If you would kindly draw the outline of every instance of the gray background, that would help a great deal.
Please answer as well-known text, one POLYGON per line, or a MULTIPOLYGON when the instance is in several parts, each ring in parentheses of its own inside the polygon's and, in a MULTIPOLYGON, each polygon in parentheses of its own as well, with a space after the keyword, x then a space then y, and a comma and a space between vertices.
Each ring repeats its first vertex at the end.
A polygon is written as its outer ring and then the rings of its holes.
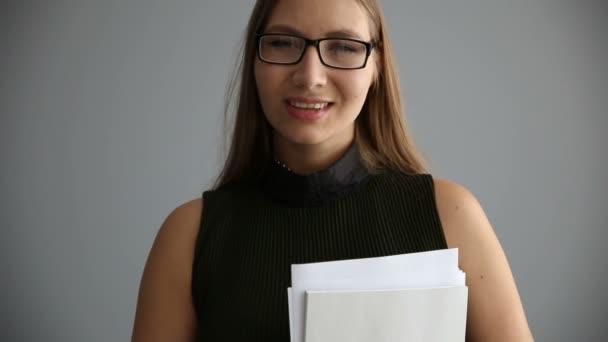
MULTIPOLYGON (((0 341, 125 341, 130 338, 140 276, 154 237, 167 213, 183 202, 199 196, 219 169, 222 98, 239 40, 253 2, 225 1, 3 1, 0 6, 0 182, 1 190, 0 289, 0 341)), ((608 4, 604 1, 526 0, 496 1, 383 1, 398 56, 410 122, 418 144, 431 161, 436 176, 453 180, 470 189, 482 203, 509 257, 533 332, 538 341, 601 341, 605 330, 607 264, 602 248, 607 239, 606 137, 607 117, 608 4)))

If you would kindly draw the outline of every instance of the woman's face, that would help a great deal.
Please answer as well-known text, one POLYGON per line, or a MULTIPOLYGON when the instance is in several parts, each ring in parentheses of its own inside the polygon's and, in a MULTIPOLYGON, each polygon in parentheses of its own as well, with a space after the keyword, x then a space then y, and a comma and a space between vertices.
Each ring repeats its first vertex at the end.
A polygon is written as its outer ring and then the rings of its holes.
MULTIPOLYGON (((266 63, 256 58, 254 70, 257 88, 264 114, 274 129, 275 143, 283 143, 333 146, 350 144, 354 135, 354 123, 361 110, 376 72, 375 52, 371 54, 364 69, 343 70, 327 67, 321 63, 315 47, 309 45, 300 63, 293 65, 279 65, 266 63), (330 104, 322 110, 294 108, 311 103, 330 104)), ((311 39, 326 37, 353 38, 367 42, 371 40, 368 16, 355 0, 280 0, 274 9, 265 28, 264 33, 279 33, 294 34, 311 39)))

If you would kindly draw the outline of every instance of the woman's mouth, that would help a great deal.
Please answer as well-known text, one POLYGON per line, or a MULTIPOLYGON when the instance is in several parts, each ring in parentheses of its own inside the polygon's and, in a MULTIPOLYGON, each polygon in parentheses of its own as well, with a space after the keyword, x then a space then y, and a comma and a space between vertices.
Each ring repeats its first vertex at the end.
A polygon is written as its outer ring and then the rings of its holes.
POLYGON ((302 102, 294 100, 287 100, 286 105, 288 113, 293 116, 300 119, 311 120, 316 120, 324 117, 334 104, 330 102, 302 102))
POLYGON ((294 107, 304 109, 321 109, 325 108, 329 104, 328 102, 316 103, 306 103, 293 101, 289 101, 289 104, 294 107))

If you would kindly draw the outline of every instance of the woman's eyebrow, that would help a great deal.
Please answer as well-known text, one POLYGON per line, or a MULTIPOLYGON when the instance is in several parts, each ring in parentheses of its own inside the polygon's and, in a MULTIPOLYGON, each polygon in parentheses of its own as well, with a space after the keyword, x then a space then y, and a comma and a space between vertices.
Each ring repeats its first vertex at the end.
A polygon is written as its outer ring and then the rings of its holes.
POLYGON ((327 36, 348 37, 349 38, 363 39, 359 34, 351 30, 347 29, 339 29, 341 30, 337 30, 331 31, 326 33, 326 37, 327 36))
MULTIPOLYGON (((333 30, 324 34, 325 37, 336 37, 351 38, 362 39, 362 37, 357 33, 351 30, 347 29, 339 29, 337 30, 333 30)), ((306 36, 302 32, 292 27, 287 25, 277 24, 278 25, 273 25, 267 28, 267 32, 277 32, 284 33, 293 34, 301 36, 306 36)))

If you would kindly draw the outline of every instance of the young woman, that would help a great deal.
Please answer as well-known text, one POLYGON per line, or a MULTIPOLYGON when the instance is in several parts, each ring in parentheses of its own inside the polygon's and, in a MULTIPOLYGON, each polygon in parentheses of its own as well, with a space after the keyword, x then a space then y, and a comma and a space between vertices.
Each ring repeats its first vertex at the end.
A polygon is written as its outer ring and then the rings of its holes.
POLYGON ((378 0, 257 0, 248 26, 243 51, 234 131, 230 153, 215 188, 175 209, 165 220, 154 243, 142 277, 132 341, 289 341, 289 332, 286 289, 290 284, 290 264, 391 255, 455 247, 460 249, 460 267, 466 273, 469 290, 467 341, 532 341, 532 337, 508 262, 487 218, 475 197, 462 186, 429 176, 407 132, 394 56, 378 0))

